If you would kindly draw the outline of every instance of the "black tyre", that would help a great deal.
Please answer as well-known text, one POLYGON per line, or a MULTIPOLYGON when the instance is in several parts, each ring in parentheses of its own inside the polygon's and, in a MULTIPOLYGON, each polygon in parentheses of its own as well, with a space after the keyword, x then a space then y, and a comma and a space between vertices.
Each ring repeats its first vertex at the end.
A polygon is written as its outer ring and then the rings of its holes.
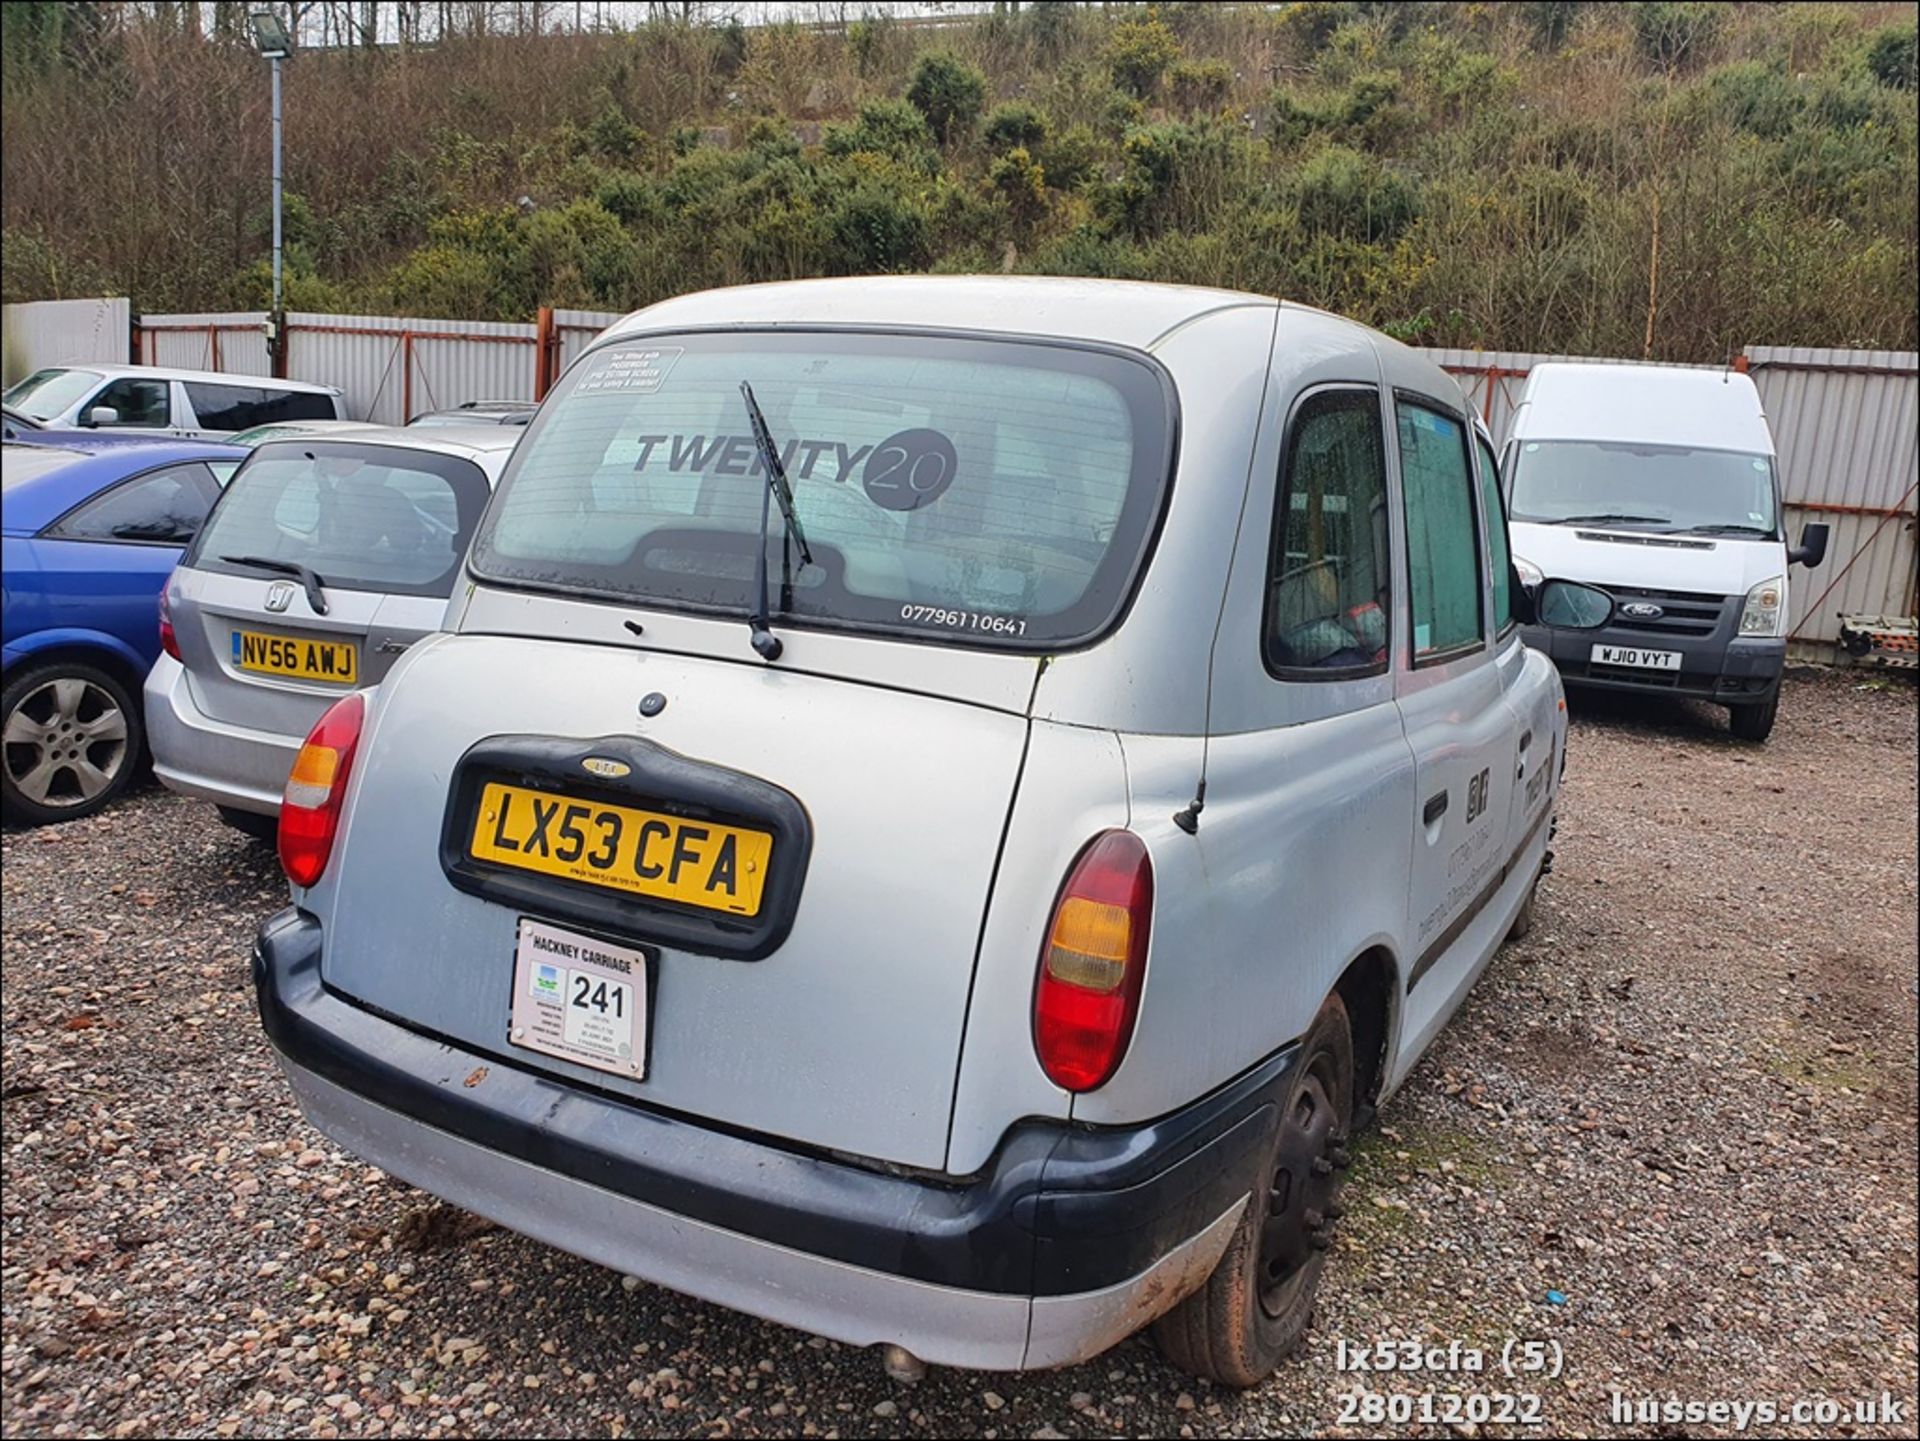
POLYGON ((1506 936, 1506 940, 1510 942, 1524 939, 1533 928, 1540 878, 1537 874, 1522 906, 1517 913, 1506 936))
POLYGON ((1733 736, 1744 741, 1761 742, 1767 739, 1775 723, 1778 707, 1778 694, 1762 704, 1729 706, 1730 731, 1733 736))
POLYGON ((120 680, 103 670, 78 662, 55 662, 23 669, 0 693, 0 798, 8 818, 39 826, 94 814, 123 793, 138 769, 144 741, 143 721, 137 700, 120 680))
POLYGON ((1176 1367, 1228 1387, 1246 1388, 1263 1382, 1298 1344, 1308 1326, 1334 1223, 1342 1213, 1338 1198, 1348 1155, 1355 1072, 1350 1024, 1340 997, 1329 996, 1303 1041, 1298 1062, 1258 1174, 1249 1178, 1252 1199, 1209 1281, 1154 1324, 1153 1337, 1160 1350, 1176 1367))
POLYGON ((276 817, 225 806, 216 806, 221 821, 231 828, 265 845, 272 846, 276 844, 278 822, 276 817))

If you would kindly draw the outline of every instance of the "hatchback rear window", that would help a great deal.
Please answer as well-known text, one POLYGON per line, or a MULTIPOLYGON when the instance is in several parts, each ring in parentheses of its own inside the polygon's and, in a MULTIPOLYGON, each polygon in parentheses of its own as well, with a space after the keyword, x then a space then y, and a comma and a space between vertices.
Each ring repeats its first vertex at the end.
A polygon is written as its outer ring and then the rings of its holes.
POLYGON ((772 507, 767 550, 775 621, 904 633, 917 638, 1024 649, 1048 649, 1091 639, 1118 615, 1137 577, 1168 486, 1176 417, 1171 386, 1155 364, 1123 351, 909 333, 673 334, 596 350, 567 374, 522 441, 474 548, 474 570, 487 579, 744 616, 752 610, 765 481, 740 384, 749 382, 785 469, 813 563, 803 564, 772 507))
POLYGON ((485 476, 472 462, 447 454, 404 447, 276 441, 259 447, 229 483, 186 561, 196 569, 255 576, 259 569, 222 560, 224 556, 299 562, 317 572, 328 587, 407 594, 446 596, 489 493, 485 476))

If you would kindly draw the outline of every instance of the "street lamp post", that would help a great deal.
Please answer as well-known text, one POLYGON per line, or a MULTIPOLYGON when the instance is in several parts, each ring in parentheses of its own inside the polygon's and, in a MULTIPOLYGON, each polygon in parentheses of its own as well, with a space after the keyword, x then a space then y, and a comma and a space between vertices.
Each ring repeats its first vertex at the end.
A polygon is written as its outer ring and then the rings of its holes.
POLYGON ((252 11, 250 18, 256 46, 270 64, 271 80, 272 186, 272 313, 269 322, 269 340, 275 361, 275 374, 280 373, 283 308, 283 211, 282 116, 281 62, 292 52, 292 38, 283 19, 274 10, 262 8, 252 11))

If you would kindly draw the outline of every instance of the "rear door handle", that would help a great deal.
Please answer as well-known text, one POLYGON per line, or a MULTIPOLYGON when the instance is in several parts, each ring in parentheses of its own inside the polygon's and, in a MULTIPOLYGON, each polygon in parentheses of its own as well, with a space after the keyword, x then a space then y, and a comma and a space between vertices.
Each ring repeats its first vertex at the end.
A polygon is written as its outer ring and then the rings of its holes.
POLYGON ((1443 815, 1448 806, 1448 792, 1444 790, 1427 799, 1423 809, 1423 824, 1431 825, 1443 815))

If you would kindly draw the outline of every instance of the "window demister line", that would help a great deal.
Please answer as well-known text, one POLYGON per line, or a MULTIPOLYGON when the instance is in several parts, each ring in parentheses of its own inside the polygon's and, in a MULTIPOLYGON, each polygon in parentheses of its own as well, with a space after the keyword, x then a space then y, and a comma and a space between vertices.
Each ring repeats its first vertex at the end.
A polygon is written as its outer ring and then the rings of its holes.
POLYGON ((750 619, 751 642, 754 649, 767 662, 778 660, 784 645, 771 631, 769 581, 766 554, 772 503, 777 500, 783 519, 782 565, 783 607, 789 603, 792 582, 791 549, 797 545, 803 567, 813 561, 794 503, 792 491, 778 452, 749 383, 743 380, 739 385, 747 409, 753 437, 767 481, 762 498, 759 544, 756 559, 756 600, 750 619))

